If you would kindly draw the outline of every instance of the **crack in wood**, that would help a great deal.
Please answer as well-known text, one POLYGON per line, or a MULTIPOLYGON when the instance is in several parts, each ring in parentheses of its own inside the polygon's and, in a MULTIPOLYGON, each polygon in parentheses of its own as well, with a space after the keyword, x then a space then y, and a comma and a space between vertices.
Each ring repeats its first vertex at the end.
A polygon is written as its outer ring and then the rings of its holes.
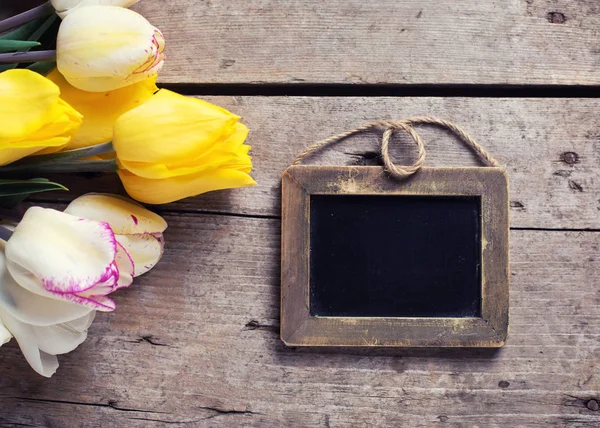
POLYGON ((14 399, 19 400, 31 402, 48 403, 63 404, 83 406, 98 407, 110 408, 116 410, 126 412, 154 413, 160 414, 165 412, 138 409, 126 408, 117 406, 117 401, 109 400, 107 404, 101 403, 92 403, 71 401, 63 400, 43 399, 39 398, 19 397, 13 397, 14 399))
POLYGON ((205 406, 199 406, 198 409, 206 410, 216 412, 216 413, 221 415, 230 414, 261 414, 259 413, 253 412, 249 410, 243 410, 227 409, 223 409, 215 407, 205 406))
POLYGON ((199 419, 195 420, 185 421, 170 421, 161 419, 143 418, 136 417, 128 418, 128 419, 133 420, 145 421, 162 423, 163 424, 187 424, 198 423, 206 419, 206 418, 199 419))
POLYGON ((160 343, 155 340, 152 335, 144 335, 135 340, 127 340, 124 342, 131 343, 148 343, 154 346, 166 347, 173 348, 173 346, 166 344, 160 343))
POLYGON ((226 216, 259 219, 271 219, 280 220, 282 216, 278 215, 260 214, 244 213, 228 212, 222 211, 204 210, 200 210, 186 209, 184 208, 175 210, 169 209, 161 209, 153 206, 153 211, 162 216, 166 215, 189 214, 211 215, 220 216, 226 216))
POLYGON ((559 232, 600 232, 600 228, 548 228, 526 227, 511 227, 510 230, 527 231, 538 231, 559 232))
POLYGON ((278 325, 262 324, 258 321, 253 319, 246 323, 244 327, 244 330, 259 330, 270 331, 278 334, 280 329, 280 326, 278 325))
POLYGON ((128 418, 131 420, 136 420, 154 422, 162 423, 167 424, 194 424, 221 416, 226 415, 258 415, 262 414, 248 410, 223 409, 219 408, 206 406, 201 406, 196 408, 198 409, 205 410, 214 412, 214 414, 207 417, 193 420, 185 421, 172 421, 161 419, 134 417, 128 418))
POLYGON ((35 427, 40 425, 33 425, 24 423, 14 422, 8 421, 8 420, 1 417, 0 418, 0 426, 5 427, 35 427))

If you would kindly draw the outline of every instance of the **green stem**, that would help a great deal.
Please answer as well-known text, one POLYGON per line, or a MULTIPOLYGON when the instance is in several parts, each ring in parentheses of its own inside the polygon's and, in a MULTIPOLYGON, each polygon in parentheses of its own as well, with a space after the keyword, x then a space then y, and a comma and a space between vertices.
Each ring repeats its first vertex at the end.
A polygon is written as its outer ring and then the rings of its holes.
POLYGON ((112 142, 108 142, 92 146, 43 155, 33 155, 17 161, 5 166, 0 167, 0 173, 9 173, 29 171, 40 171, 43 167, 56 165, 59 164, 63 165, 72 162, 84 162, 78 159, 80 159, 106 153, 114 152, 112 142))
POLYGON ((0 240, 8 241, 9 240, 13 233, 12 231, 7 228, 3 226, 0 226, 0 240))
POLYGON ((17 15, 13 16, 2 21, 0 21, 0 33, 2 33, 12 29, 20 26, 28 22, 54 13, 54 9, 49 0, 48 2, 17 15))
POLYGON ((74 155, 79 152, 82 152, 84 156, 80 157, 89 157, 101 154, 109 153, 114 151, 114 149, 111 141, 99 144, 81 149, 75 149, 67 151, 61 153, 68 154, 72 154, 74 155))
POLYGON ((41 51, 19 52, 10 53, 6 53, 0 54, 0 64, 31 63, 41 61, 56 61, 56 50, 43 50, 41 51))
POLYGON ((77 161, 45 165, 35 168, 35 173, 70 173, 93 172, 109 172, 113 173, 117 171, 117 164, 115 159, 109 160, 87 161, 77 161))

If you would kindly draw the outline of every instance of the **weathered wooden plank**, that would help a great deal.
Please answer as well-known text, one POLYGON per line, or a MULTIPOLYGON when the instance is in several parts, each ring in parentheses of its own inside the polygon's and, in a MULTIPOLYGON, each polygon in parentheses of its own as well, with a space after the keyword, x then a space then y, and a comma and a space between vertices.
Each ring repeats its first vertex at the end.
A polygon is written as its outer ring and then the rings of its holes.
POLYGON ((15 345, 4 345, 0 357, 0 423, 4 426, 22 424, 51 427, 74 426, 163 426, 178 422, 198 426, 428 426, 443 422, 455 426, 599 426, 600 414, 594 403, 600 402, 600 296, 596 281, 600 274, 600 232, 511 231, 511 330, 505 347, 499 350, 469 349, 362 349, 286 348, 279 339, 279 243, 280 223, 277 219, 242 218, 222 215, 168 214, 167 249, 162 263, 131 288, 117 292, 118 310, 111 314, 100 314, 92 327, 88 341, 71 354, 60 357, 61 367, 53 379, 42 379, 28 368, 15 345))
POLYGON ((458 2, 450 0, 380 0, 376 3, 354 0, 320 1, 256 0, 242 1, 157 1, 143 0, 134 7, 166 34, 168 62, 160 76, 161 83, 327 83, 466 84, 565 84, 596 85, 600 83, 599 61, 600 41, 597 30, 600 23, 600 7, 596 0, 470 0, 458 2))
MULTIPOLYGON (((462 126, 508 168, 510 181, 511 203, 511 226, 516 227, 574 228, 600 228, 600 100, 594 99, 396 98, 377 98, 255 97, 206 97, 241 115, 251 130, 248 140, 255 165, 253 175, 259 184, 253 188, 208 194, 169 205, 163 209, 219 211, 258 215, 280 216, 280 188, 281 174, 301 150, 311 143, 376 119, 405 117, 424 114, 450 119, 462 126)), ((458 166, 479 165, 479 161, 458 140, 441 130, 421 128, 427 151, 426 166, 458 166)), ((320 164, 372 164, 374 153, 378 148, 380 135, 372 133, 351 138, 312 158, 312 162, 320 164)), ((66 182, 74 191, 70 194, 52 193, 52 198, 70 199, 75 194, 94 189, 113 192, 121 187, 116 177, 103 180, 96 177, 55 177, 66 182)), ((400 143, 390 148, 396 160, 412 163, 415 155, 414 143, 400 135, 400 143)))

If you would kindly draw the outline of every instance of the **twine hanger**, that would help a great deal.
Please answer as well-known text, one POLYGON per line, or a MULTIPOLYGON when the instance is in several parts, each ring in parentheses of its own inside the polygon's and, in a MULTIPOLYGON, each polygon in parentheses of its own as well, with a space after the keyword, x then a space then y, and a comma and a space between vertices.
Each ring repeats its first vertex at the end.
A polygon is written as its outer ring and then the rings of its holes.
POLYGON ((490 154, 461 128, 450 121, 428 116, 418 116, 396 121, 390 120, 378 120, 314 143, 297 156, 292 165, 300 165, 304 159, 313 153, 325 147, 355 134, 363 132, 379 126, 386 128, 382 136, 381 153, 385 168, 392 176, 400 179, 408 177, 418 171, 424 165, 426 154, 423 141, 413 126, 420 124, 428 124, 440 127, 451 131, 462 141, 474 150, 478 155, 488 166, 495 167, 500 166, 499 162, 493 158, 490 154), (392 135, 396 130, 401 130, 407 133, 416 143, 418 150, 417 158, 413 164, 408 166, 397 165, 393 162, 389 153, 389 143, 392 135))

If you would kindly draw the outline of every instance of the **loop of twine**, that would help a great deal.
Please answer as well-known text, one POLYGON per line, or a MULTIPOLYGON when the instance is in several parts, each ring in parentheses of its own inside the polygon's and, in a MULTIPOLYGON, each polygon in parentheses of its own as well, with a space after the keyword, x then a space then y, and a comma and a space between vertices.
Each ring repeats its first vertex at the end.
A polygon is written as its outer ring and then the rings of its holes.
POLYGON ((380 126, 386 128, 382 136, 381 153, 385 168, 392 176, 399 178, 405 178, 417 172, 424 165, 426 154, 423 141, 413 126, 419 124, 428 124, 437 126, 448 130, 455 134, 458 138, 474 150, 488 166, 499 166, 498 162, 480 145, 461 128, 450 121, 428 116, 417 116, 398 121, 386 120, 378 120, 314 143, 297 156, 292 165, 299 165, 308 156, 324 147, 344 139, 352 135, 380 126), (417 157, 413 165, 405 166, 397 165, 393 162, 389 153, 389 146, 390 138, 397 129, 405 132, 415 141, 418 151, 417 157))

